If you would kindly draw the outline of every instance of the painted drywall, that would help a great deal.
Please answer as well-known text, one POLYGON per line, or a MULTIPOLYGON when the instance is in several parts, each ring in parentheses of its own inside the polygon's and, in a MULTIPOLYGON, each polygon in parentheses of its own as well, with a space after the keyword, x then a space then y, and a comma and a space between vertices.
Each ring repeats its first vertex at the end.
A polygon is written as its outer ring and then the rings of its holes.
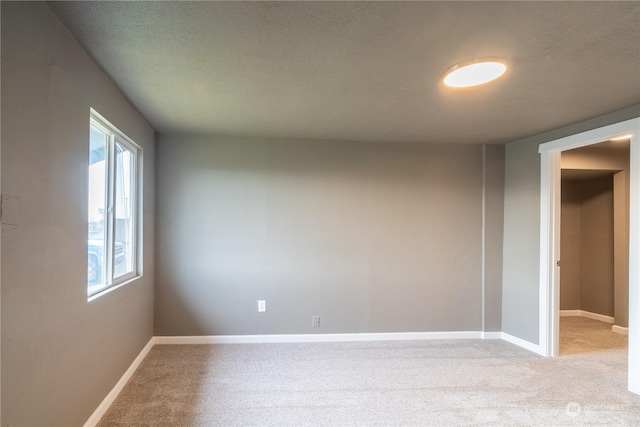
POLYGON ((539 342, 540 232, 540 171, 541 163, 538 148, 540 144, 560 138, 640 116, 640 105, 635 105, 615 112, 507 144, 505 148, 505 177, 503 270, 502 328, 504 332, 535 344, 539 342))
POLYGON ((629 175, 629 167, 627 163, 626 170, 615 173, 613 177, 614 195, 614 311, 614 317, 615 325, 624 327, 628 327, 629 317, 629 229, 630 219, 629 192, 630 186, 629 175))
MULTIPOLYGON (((440 331, 482 330, 482 147, 411 144, 377 144, 317 141, 279 141, 160 135, 157 149, 156 306, 155 331, 157 335, 191 335, 440 331), (266 299, 267 312, 257 313, 258 299, 266 299), (320 328, 312 328, 313 315, 321 316, 320 328)), ((494 242, 500 239, 500 217, 496 217, 488 237, 491 260, 502 258, 494 242)), ((488 269, 491 293, 488 297, 491 311, 500 308, 494 294, 499 278, 494 267, 488 269)), ((501 149, 490 150, 493 167, 502 167, 501 149)), ((500 201, 491 198, 492 210, 499 210, 500 201)), ((493 184, 499 174, 489 176, 493 184)))
MULTIPOLYGON (((621 299, 616 304, 621 305, 629 304, 626 294, 620 295, 614 292, 615 273, 614 268, 616 263, 628 266, 626 260, 615 260, 614 244, 616 240, 615 231, 622 232, 624 227, 615 227, 614 212, 614 176, 613 171, 606 176, 579 180, 562 179, 561 230, 561 267, 560 310, 581 310, 614 317, 614 300, 621 299)), ((624 224, 628 220, 623 214, 619 220, 624 224)), ((617 315, 622 322, 622 313, 617 315)))
POLYGON ((613 178, 610 176, 586 181, 581 183, 581 237, 580 256, 582 261, 581 266, 581 308, 586 311, 610 316, 614 315, 614 270, 613 245, 614 241, 613 230, 613 178))
POLYGON ((560 305, 560 310, 580 310, 581 258, 581 207, 582 201, 580 189, 581 181, 575 180, 561 179, 561 246, 560 305))
POLYGON ((629 146, 628 141, 614 144, 610 143, 598 144, 565 151, 561 153, 561 169, 582 170, 600 170, 604 171, 613 170, 627 170, 629 166, 629 146))
POLYGON ((92 61, 43 2, 2 2, 1 24, 2 194, 16 197, 18 214, 2 226, 2 425, 31 426, 78 426, 83 424, 119 379, 153 334, 154 184, 154 132, 118 89, 92 61), (89 108, 94 108, 140 145, 144 149, 143 229, 144 237, 143 278, 91 302, 87 302, 87 204, 89 108))
POLYGON ((504 332, 534 343, 538 341, 538 325, 530 320, 538 317, 539 236, 540 208, 539 204, 540 192, 540 162, 536 144, 525 144, 510 144, 505 147, 505 181, 504 214, 502 327, 504 332))
POLYGON ((485 316, 484 331, 501 331, 502 305, 502 259, 504 203, 504 146, 489 145, 484 147, 485 151, 485 161, 484 165, 485 177, 485 240, 485 316))

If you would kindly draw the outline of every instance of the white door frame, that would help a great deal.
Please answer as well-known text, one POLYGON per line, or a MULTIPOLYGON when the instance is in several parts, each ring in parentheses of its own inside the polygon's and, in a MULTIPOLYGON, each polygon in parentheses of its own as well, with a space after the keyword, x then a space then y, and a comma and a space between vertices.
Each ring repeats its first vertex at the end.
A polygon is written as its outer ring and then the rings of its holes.
POLYGON ((558 139, 540 145, 539 150, 541 157, 541 206, 540 241, 539 348, 541 354, 548 357, 558 356, 559 330, 559 270, 558 266, 560 245, 560 155, 562 151, 603 142, 622 135, 630 134, 630 187, 629 191, 630 209, 629 242, 629 350, 628 387, 630 391, 640 395, 640 117, 558 139))

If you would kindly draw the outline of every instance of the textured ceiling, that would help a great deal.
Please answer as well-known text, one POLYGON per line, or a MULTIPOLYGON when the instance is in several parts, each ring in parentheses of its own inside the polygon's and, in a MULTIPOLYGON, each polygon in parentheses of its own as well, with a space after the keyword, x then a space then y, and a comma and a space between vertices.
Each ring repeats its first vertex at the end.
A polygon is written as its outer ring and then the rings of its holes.
POLYGON ((49 6, 157 131, 271 137, 329 139, 365 141, 457 143, 504 143, 640 103, 640 2, 138 2, 77 2, 49 2, 49 6), (484 56, 499 56, 507 59, 511 67, 502 79, 474 90, 444 88, 440 80, 444 71, 457 62, 484 56))

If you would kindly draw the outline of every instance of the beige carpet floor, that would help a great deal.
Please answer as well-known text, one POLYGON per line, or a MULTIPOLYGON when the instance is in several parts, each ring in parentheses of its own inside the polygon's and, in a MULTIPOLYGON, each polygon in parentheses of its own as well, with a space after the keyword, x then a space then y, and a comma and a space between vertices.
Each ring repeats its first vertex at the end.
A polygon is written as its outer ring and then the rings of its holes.
POLYGON ((611 332, 611 324, 582 317, 562 317, 560 323, 560 346, 559 351, 560 355, 566 355, 593 352, 603 350, 623 349, 627 352, 628 344, 628 336, 611 332))
MULTIPOLYGON (((286 344, 190 345, 158 345, 153 348, 101 421, 99 426, 217 426, 240 425, 324 426, 383 425, 481 426, 574 426, 640 425, 640 397, 627 392, 627 364, 626 345, 603 349, 600 340, 620 341, 625 336, 607 336, 607 331, 589 332, 589 321, 563 318, 561 335, 572 336, 573 344, 560 347, 568 354, 552 359, 543 358, 503 341, 455 340, 286 344)), ((595 329, 602 328, 596 321, 595 329)))

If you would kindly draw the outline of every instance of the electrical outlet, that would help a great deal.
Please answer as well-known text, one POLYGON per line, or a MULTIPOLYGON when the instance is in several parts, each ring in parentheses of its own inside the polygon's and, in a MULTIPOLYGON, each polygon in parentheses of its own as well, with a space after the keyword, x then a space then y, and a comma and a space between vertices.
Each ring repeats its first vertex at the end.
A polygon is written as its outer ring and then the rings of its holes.
POLYGON ((258 312, 266 312, 266 300, 258 300, 258 312))
POLYGON ((320 327, 320 316, 312 316, 312 327, 320 327))

